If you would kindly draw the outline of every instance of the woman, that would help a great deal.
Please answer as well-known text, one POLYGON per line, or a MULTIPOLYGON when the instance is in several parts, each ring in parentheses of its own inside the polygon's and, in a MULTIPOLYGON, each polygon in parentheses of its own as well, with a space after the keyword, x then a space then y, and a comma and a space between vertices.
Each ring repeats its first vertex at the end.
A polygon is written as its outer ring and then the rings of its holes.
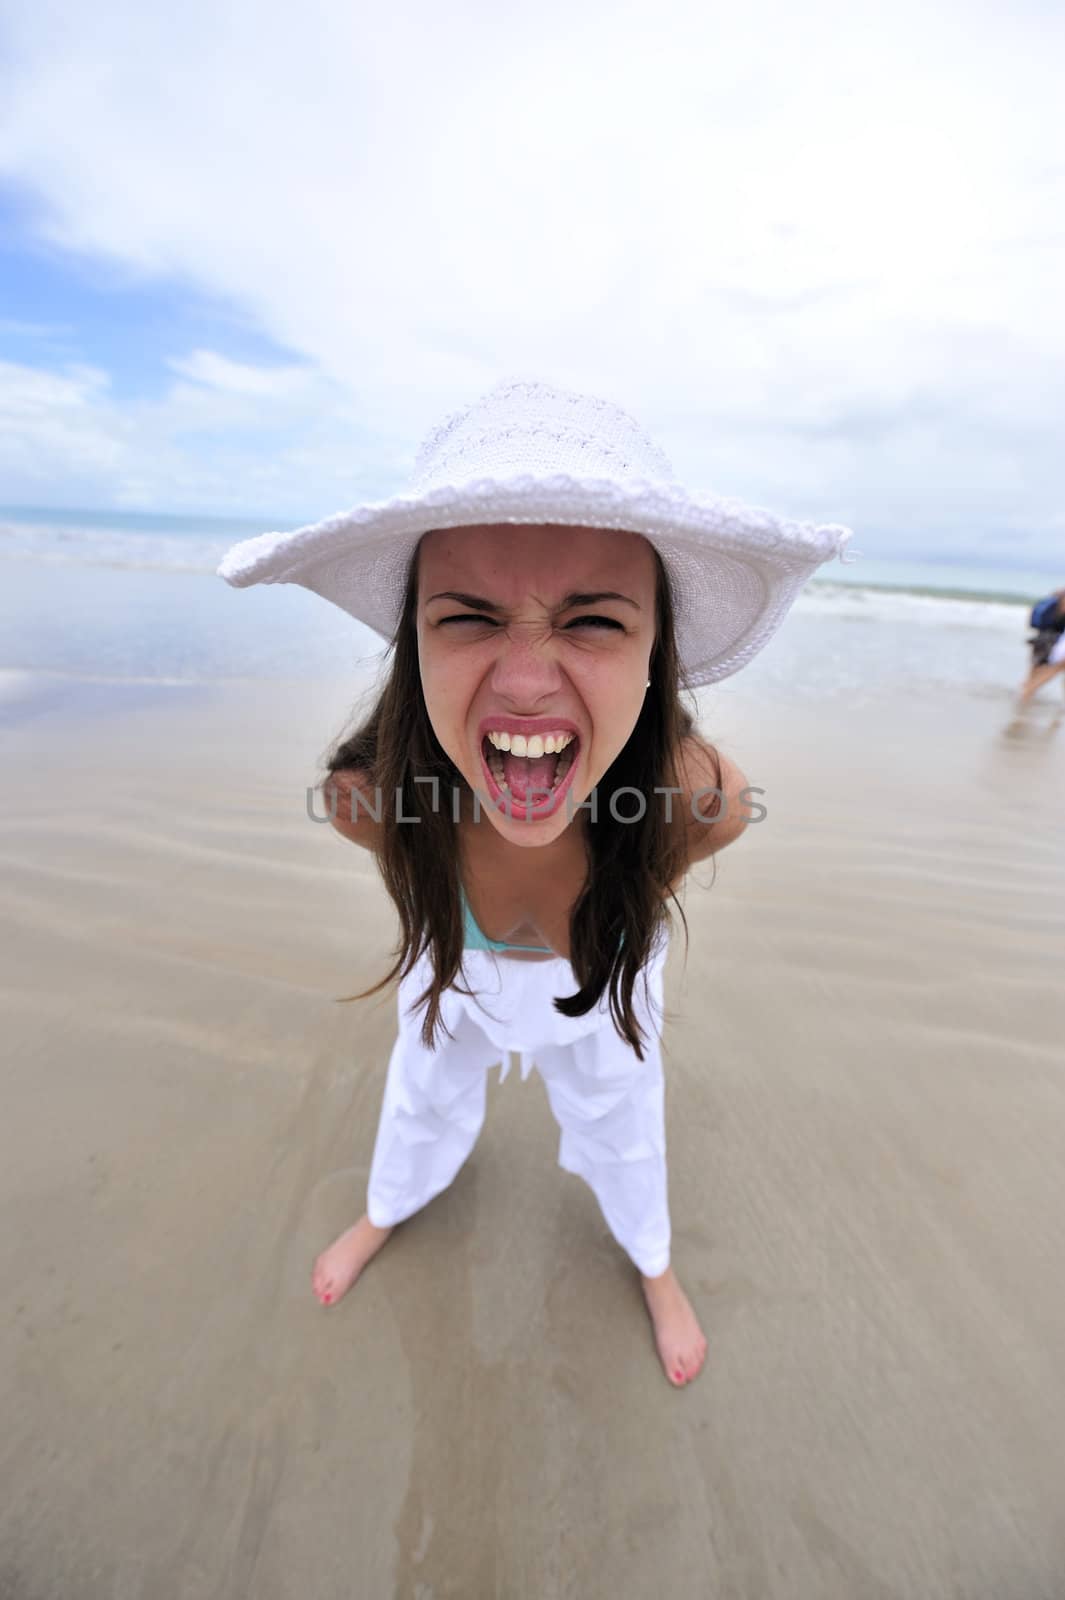
POLYGON ((402 926, 397 959, 381 985, 399 976, 399 1034, 390 1059, 363 1216, 316 1259, 311 1282, 322 1304, 335 1305, 400 1223, 445 1189, 468 1156, 484 1123, 486 1072, 510 1048, 541 1072, 560 1131, 559 1164, 589 1182, 613 1235, 638 1270, 663 1371, 678 1388, 700 1372, 707 1342, 671 1263, 660 1031, 670 900, 691 865, 734 840, 747 824, 744 774, 695 734, 679 692, 737 671, 773 634, 808 574, 846 544, 848 529, 784 523, 731 502, 696 500, 671 483, 668 462, 625 413, 596 398, 520 382, 502 386, 437 429, 421 449, 415 493, 289 535, 244 542, 219 568, 229 582, 300 581, 392 637, 392 670, 370 718, 332 752, 325 789, 337 829, 374 853, 402 926))

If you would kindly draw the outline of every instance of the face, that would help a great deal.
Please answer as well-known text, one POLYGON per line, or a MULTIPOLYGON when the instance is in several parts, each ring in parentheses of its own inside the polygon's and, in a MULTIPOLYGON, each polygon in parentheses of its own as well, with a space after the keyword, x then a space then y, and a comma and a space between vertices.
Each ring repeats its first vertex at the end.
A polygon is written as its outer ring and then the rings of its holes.
POLYGON ((656 630, 655 601, 656 570, 652 546, 638 534, 578 527, 500 524, 432 531, 422 539, 419 552, 417 627, 422 687, 435 735, 451 760, 482 800, 482 814, 503 837, 519 845, 542 846, 555 840, 582 814, 576 810, 598 784, 631 735, 643 704, 656 630))

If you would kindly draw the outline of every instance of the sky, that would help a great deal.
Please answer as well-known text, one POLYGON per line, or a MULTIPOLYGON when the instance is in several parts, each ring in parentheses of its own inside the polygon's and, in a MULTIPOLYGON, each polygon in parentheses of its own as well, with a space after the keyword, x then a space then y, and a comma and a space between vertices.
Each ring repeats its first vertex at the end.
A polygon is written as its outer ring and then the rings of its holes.
POLYGON ((1065 567, 1061 445, 1065 399, 1065 130, 1058 91, 1065 62, 1065 9, 1047 4, 746 0, 744 4, 473 0, 376 6, 337 0, 186 0, 179 6, 0 0, 0 503, 261 517, 265 527, 293 526, 403 489, 422 435, 505 377, 535 377, 616 400, 651 430, 692 492, 739 497, 784 515, 849 525, 866 553, 1065 567))

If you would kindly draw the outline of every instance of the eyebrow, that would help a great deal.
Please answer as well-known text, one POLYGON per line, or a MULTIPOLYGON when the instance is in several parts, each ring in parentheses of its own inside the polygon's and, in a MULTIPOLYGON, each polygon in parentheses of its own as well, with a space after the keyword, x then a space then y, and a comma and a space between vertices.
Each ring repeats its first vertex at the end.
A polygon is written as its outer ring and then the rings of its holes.
MULTIPOLYGON (((619 601, 628 604, 638 610, 642 609, 636 601, 618 592, 611 591, 573 592, 564 597, 557 609, 563 611, 577 607, 589 606, 606 601, 619 601)), ((500 616, 505 608, 485 598, 458 591, 444 591, 429 597, 427 604, 436 599, 450 600, 474 609, 500 616)))

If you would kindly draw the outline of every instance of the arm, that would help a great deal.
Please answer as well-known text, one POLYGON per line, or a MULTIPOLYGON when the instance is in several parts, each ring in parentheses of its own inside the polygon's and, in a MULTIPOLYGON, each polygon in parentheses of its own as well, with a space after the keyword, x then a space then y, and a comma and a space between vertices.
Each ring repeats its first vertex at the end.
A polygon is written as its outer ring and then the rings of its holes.
POLYGON ((345 838, 369 850, 379 849, 383 824, 374 818, 373 811, 381 809, 368 772, 341 769, 327 776, 321 786, 325 805, 333 827, 345 838))
POLYGON ((741 769, 721 752, 692 735, 685 742, 685 770, 682 780, 686 791, 681 800, 686 830, 688 867, 731 844, 743 833, 750 819, 750 802, 743 794, 749 783, 741 769), (696 808, 704 821, 693 816, 692 799, 701 790, 719 790, 701 795, 696 802, 696 808))

